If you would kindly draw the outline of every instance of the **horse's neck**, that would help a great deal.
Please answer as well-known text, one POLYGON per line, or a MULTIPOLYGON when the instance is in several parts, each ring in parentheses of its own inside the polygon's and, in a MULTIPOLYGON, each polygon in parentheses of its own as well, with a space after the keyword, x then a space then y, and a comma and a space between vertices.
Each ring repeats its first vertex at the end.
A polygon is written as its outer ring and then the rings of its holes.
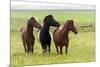
POLYGON ((33 35, 33 27, 27 27, 27 32, 29 35, 33 35))
POLYGON ((67 27, 63 26, 62 31, 62 36, 64 37, 68 37, 69 29, 67 27))
POLYGON ((50 32, 49 31, 50 26, 45 24, 44 23, 43 27, 46 32, 50 32))

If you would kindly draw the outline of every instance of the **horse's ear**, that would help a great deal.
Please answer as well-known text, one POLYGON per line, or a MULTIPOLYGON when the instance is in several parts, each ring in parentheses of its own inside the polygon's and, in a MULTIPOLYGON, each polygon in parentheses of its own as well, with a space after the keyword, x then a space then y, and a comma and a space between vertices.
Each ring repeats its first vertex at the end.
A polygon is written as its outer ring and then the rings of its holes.
POLYGON ((70 24, 74 24, 74 21, 72 20, 68 20, 66 21, 70 24))
POLYGON ((44 21, 44 22, 48 22, 48 21, 50 17, 51 16, 45 16, 44 21))
POLYGON ((74 21, 72 19, 72 24, 74 24, 74 21))
POLYGON ((28 19, 27 24, 27 26, 31 25, 32 20, 28 19))
POLYGON ((34 18, 35 17, 31 17, 30 20, 33 20, 34 18))
POLYGON ((73 24, 74 24, 74 21, 73 20, 69 20, 70 23, 73 24))
POLYGON ((47 15, 49 16, 45 16, 44 22, 46 22, 50 21, 50 19, 54 16, 51 15, 47 15))
POLYGON ((47 17, 46 15, 43 21, 46 22, 47 18, 47 17))
POLYGON ((49 17, 54 17, 51 15, 51 14, 47 16, 49 17))

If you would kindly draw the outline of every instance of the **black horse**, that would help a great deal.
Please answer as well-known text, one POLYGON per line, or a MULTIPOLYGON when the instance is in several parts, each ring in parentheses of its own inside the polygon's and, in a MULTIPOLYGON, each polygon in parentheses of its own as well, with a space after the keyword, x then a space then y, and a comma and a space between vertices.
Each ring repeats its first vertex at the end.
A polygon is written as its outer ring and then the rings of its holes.
POLYGON ((40 31, 40 41, 43 51, 44 54, 48 49, 49 54, 51 52, 50 48, 51 42, 51 37, 49 31, 50 26, 59 27, 60 25, 53 17, 52 15, 49 15, 45 17, 43 22, 44 22, 43 26, 40 31))

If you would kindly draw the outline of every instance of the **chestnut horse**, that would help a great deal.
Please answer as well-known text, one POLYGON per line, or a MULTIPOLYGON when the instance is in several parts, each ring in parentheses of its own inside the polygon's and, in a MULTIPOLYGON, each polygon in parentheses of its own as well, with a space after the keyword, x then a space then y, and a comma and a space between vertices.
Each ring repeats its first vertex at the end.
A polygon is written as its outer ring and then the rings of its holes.
POLYGON ((59 27, 60 25, 54 18, 52 15, 49 15, 44 18, 44 23, 42 29, 41 27, 39 38, 40 36, 39 40, 40 38, 41 47, 42 45, 43 52, 44 54, 47 50, 48 47, 48 50, 49 54, 51 50, 50 51, 51 41, 51 37, 49 32, 50 26, 59 27))
POLYGON ((26 54, 27 51, 28 53, 31 52, 33 53, 33 48, 34 50, 33 46, 34 47, 35 38, 33 34, 33 28, 35 27, 40 29, 41 27, 41 26, 38 22, 35 17, 31 17, 27 22, 27 27, 25 27, 21 28, 21 36, 24 48, 26 54))
POLYGON ((55 45, 57 53, 59 54, 59 47, 60 49, 60 54, 62 54, 62 51, 64 45, 66 48, 65 52, 67 55, 67 51, 69 43, 69 36, 68 35, 69 31, 71 31, 76 34, 78 33, 76 27, 74 25, 74 21, 72 20, 67 20, 67 22, 63 25, 65 26, 56 28, 53 34, 53 38, 55 45))

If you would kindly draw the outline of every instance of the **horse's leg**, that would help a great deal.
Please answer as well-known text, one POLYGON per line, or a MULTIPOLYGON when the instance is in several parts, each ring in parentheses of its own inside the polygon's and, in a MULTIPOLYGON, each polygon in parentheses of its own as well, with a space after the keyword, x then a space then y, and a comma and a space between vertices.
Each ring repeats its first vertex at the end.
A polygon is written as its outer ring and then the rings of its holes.
POLYGON ((32 43, 31 45, 31 49, 32 55, 34 50, 34 45, 32 43))
POLYGON ((24 48, 25 54, 27 50, 25 43, 24 41, 23 44, 24 48))
POLYGON ((47 44, 44 44, 43 47, 43 51, 45 52, 43 52, 44 54, 47 50, 47 44))
POLYGON ((50 45, 48 45, 49 49, 48 47, 48 52, 51 53, 50 45))
POLYGON ((43 43, 41 43, 42 49, 44 54, 45 52, 46 48, 45 50, 45 44, 43 43))
POLYGON ((60 54, 62 54, 62 50, 63 46, 60 46, 60 54))
POLYGON ((69 53, 68 52, 68 51, 69 39, 65 45, 65 54, 69 53))
POLYGON ((29 51, 29 46, 26 48, 28 48, 27 52, 29 53, 30 49, 29 51))
POLYGON ((67 52, 68 48, 68 45, 66 43, 65 50, 65 54, 67 54, 68 50, 67 52))
POLYGON ((47 52, 47 47, 48 47, 46 43, 44 47, 45 52, 47 52))
POLYGON ((34 50, 34 41, 31 45, 31 51, 33 54, 34 50))
POLYGON ((59 54, 58 46, 56 45, 55 44, 57 54, 59 54))
POLYGON ((30 51, 30 47, 31 47, 29 43, 27 43, 27 50, 28 54, 30 51))
POLYGON ((30 42, 29 47, 29 52, 32 52, 32 44, 30 42))
POLYGON ((51 53, 51 43, 52 42, 48 43, 48 52, 51 53))

